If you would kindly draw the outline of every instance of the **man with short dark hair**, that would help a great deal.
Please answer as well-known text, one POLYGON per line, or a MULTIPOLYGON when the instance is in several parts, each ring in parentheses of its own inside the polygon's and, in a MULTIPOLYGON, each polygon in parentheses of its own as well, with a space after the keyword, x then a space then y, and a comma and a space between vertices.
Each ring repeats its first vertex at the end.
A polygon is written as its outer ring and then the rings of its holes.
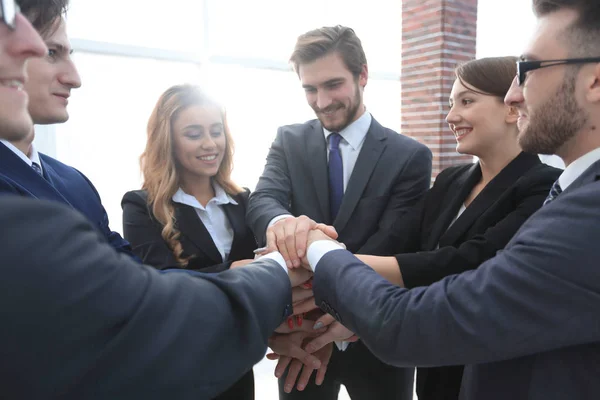
MULTIPOLYGON (((281 255, 273 252, 248 266, 214 275, 190 274, 175 272, 163 274, 116 252, 90 221, 72 208, 53 202, 7 194, 0 197, 0 314, 3 318, 0 333, 0 399, 211 399, 230 386, 264 356, 267 338, 291 311, 291 287, 307 281, 309 272, 288 271, 281 255)), ((0 0, 0 138, 11 141, 21 141, 31 133, 32 122, 27 109, 28 94, 22 89, 26 83, 26 60, 47 55, 48 48, 12 0, 0 0)), ((47 2, 39 1, 41 8, 47 2)))
MULTIPOLYGON (((424 145, 380 125, 363 104, 363 93, 368 81, 368 65, 360 40, 352 29, 344 26, 333 26, 309 31, 299 37, 290 60, 301 82, 308 103, 318 119, 304 123, 280 127, 268 155, 265 169, 249 201, 246 220, 260 243, 266 244, 269 251, 279 249, 290 267, 299 265, 305 253, 307 233, 318 223, 333 225, 341 240, 351 252, 386 256, 392 254, 391 226, 419 200, 430 186, 432 152, 424 145)), ((312 381, 301 391, 292 390, 293 385, 280 378, 280 399, 337 399, 340 384, 344 384, 353 400, 412 399, 414 368, 399 369, 386 365, 373 356, 359 341, 341 352, 335 348, 323 383, 319 387, 312 381)))
MULTIPOLYGON (((109 228, 108 216, 101 202, 100 196, 88 178, 79 171, 49 156, 38 152, 33 143, 35 132, 32 127, 30 134, 18 141, 0 140, 0 193, 10 193, 28 197, 56 201, 70 206, 87 216, 102 233, 114 248, 137 259, 131 252, 130 245, 120 235, 109 228)), ((81 86, 81 80, 71 57, 72 50, 66 31, 66 23, 63 17, 68 5, 68 0, 19 0, 21 11, 33 24, 45 41, 48 51, 45 57, 31 59, 27 66, 28 81, 25 85, 25 89, 29 96, 29 111, 34 124, 51 124, 67 122, 68 118, 67 106, 71 90, 81 86)))
POLYGON ((600 325, 598 315, 600 307, 600 272, 597 246, 600 228, 600 2, 587 0, 533 0, 538 23, 533 39, 518 64, 518 73, 504 101, 518 110, 519 142, 523 150, 535 153, 558 154, 567 166, 550 191, 545 204, 524 223, 505 249, 473 271, 448 277, 430 286, 407 290, 393 285, 320 232, 312 230, 308 236, 308 261, 315 272, 313 288, 316 301, 358 336, 375 355, 391 365, 444 366, 466 364, 459 398, 467 400, 525 399, 532 400, 595 399, 600 396, 600 325))

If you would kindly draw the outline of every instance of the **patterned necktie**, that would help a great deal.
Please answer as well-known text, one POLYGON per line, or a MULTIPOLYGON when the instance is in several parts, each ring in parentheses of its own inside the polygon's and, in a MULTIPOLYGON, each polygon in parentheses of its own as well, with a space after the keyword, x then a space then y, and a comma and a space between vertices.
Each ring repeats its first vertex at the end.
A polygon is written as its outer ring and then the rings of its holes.
POLYGON ((328 170, 329 182, 330 204, 330 208, 331 220, 334 221, 338 213, 342 200, 344 192, 343 171, 343 167, 341 153, 339 149, 339 144, 342 137, 337 133, 331 133, 329 137, 329 159, 328 170))
POLYGON ((40 165, 39 166, 36 162, 32 162, 32 166, 31 164, 32 169, 36 172, 41 176, 43 177, 43 174, 40 165))
POLYGON ((548 204, 549 203, 555 199, 561 192, 562 194, 562 188, 561 188, 558 180, 556 180, 552 186, 548 195, 543 204, 544 205, 548 204))

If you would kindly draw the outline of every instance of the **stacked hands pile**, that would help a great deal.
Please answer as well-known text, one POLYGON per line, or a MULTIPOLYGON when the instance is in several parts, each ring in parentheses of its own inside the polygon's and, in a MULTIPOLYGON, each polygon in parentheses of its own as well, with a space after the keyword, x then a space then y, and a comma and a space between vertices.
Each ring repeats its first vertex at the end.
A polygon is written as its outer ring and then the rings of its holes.
POLYGON ((293 315, 277 328, 269 340, 269 346, 273 352, 266 355, 269 360, 279 360, 275 370, 275 376, 280 378, 289 366, 284 388, 287 393, 291 392, 295 383, 297 390, 301 391, 305 388, 312 374, 316 370, 315 382, 318 386, 323 382, 329 361, 333 351, 333 341, 353 342, 359 339, 332 316, 323 312, 316 306, 312 286, 312 270, 307 259, 307 251, 310 244, 319 240, 335 240, 338 236, 334 227, 323 224, 318 224, 304 215, 297 218, 289 217, 278 221, 267 230, 267 246, 258 256, 278 250, 285 260, 291 275, 298 275, 290 281, 300 283, 292 289, 293 315))

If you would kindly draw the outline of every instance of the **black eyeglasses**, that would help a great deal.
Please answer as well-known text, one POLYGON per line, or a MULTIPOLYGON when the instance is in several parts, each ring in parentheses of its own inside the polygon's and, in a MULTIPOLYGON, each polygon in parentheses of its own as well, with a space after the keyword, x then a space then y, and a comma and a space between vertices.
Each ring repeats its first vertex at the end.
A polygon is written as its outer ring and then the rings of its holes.
POLYGON ((15 0, 0 0, 0 17, 5 24, 11 29, 15 30, 15 22, 16 16, 20 11, 19 7, 15 0))
POLYGON ((528 72, 537 69, 559 65, 576 64, 589 63, 600 62, 600 57, 592 57, 590 58, 579 58, 567 59, 551 60, 529 61, 517 61, 517 77, 518 85, 522 86, 524 83, 528 72))

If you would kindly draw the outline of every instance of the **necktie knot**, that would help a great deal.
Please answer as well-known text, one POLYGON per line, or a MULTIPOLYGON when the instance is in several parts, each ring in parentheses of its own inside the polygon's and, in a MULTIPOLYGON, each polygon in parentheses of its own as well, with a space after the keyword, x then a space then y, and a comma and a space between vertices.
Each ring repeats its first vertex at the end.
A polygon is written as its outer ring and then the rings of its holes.
POLYGON ((545 205, 552 201, 559 195, 562 193, 562 189, 559 183, 559 180, 556 180, 552 186, 548 195, 543 204, 545 205))
POLYGON ((329 137, 329 150, 338 150, 339 148, 339 144, 342 138, 338 133, 331 133, 329 137))
POLYGON ((33 161, 31 166, 33 170, 41 176, 43 176, 43 174, 40 165, 33 161))

